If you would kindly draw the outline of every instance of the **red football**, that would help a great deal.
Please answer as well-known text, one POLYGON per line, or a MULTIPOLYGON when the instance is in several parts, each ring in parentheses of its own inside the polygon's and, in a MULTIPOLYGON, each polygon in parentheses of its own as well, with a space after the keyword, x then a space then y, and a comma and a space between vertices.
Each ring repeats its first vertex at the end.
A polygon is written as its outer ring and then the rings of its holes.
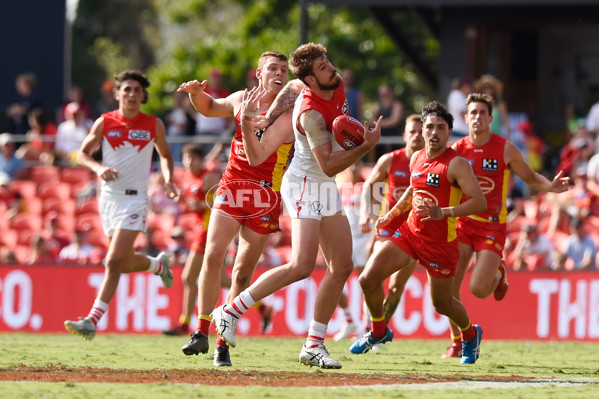
POLYGON ((333 133, 337 142, 343 149, 347 150, 361 145, 364 141, 365 128, 359 121, 352 117, 347 115, 339 115, 333 122, 332 127, 333 133))

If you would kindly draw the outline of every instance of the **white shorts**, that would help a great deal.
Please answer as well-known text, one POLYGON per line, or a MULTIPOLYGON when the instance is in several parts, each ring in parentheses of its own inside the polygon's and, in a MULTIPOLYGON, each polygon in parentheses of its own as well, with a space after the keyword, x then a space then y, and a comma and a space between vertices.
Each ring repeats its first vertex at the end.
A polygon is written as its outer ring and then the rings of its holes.
POLYGON ((307 176, 301 176, 297 175, 288 169, 283 177, 281 189, 281 194, 290 217, 301 219, 307 218, 320 220, 324 217, 331 216, 343 211, 342 201, 335 181, 328 181, 317 179, 307 176))
POLYGON ((363 233, 361 232, 357 234, 352 234, 352 245, 353 249, 352 254, 352 261, 354 264, 354 266, 358 266, 363 267, 366 265, 368 258, 367 254, 368 250, 368 246, 370 242, 370 237, 371 237, 369 233, 363 233))
POLYGON ((115 231, 119 229, 138 231, 145 232, 147 227, 149 207, 149 196, 136 196, 120 195, 101 193, 99 201, 100 214, 104 232, 108 237, 112 237, 115 231))

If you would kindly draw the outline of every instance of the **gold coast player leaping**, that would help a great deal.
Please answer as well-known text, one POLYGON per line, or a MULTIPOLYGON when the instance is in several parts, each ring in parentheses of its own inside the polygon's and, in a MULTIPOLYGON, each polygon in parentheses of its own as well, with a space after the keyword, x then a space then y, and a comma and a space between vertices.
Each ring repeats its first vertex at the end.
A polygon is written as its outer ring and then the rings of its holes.
MULTIPOLYGON (((252 166, 248 160, 241 130, 241 108, 245 91, 238 91, 223 99, 214 99, 203 91, 208 83, 195 80, 182 84, 178 90, 187 92, 196 110, 206 116, 235 117, 236 132, 231 144, 231 155, 215 196, 214 204, 209 223, 206 249, 199 277, 198 316, 198 325, 189 342, 181 348, 186 355, 206 353, 209 347, 207 338, 211 321, 210 315, 217 303, 220 292, 220 274, 228 246, 235 237, 239 234, 239 249, 234 262, 231 287, 227 303, 249 285, 255 267, 271 233, 280 230, 278 222, 281 206, 281 180, 287 164, 293 142, 293 132, 291 128, 291 117, 283 115, 265 130, 273 130, 283 137, 282 143, 258 166, 252 166)), ((280 52, 268 51, 259 56, 257 74, 260 89, 266 90, 262 100, 266 106, 270 105, 286 83, 288 66, 287 57, 280 52)), ((214 366, 231 366, 229 347, 220 338, 215 349, 214 366)), ((269 134, 264 136, 265 141, 278 136, 269 134)), ((257 131, 259 136, 267 132, 257 131)))

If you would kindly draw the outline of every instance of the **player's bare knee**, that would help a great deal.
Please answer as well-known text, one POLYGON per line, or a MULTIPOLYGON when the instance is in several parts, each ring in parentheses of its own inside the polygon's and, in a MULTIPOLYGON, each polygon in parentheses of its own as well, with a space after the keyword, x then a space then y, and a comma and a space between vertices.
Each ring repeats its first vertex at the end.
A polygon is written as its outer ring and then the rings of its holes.
POLYGON ((482 286, 482 284, 472 284, 471 282, 470 286, 470 290, 473 295, 478 298, 483 299, 484 299, 489 296, 491 290, 487 287, 482 286))

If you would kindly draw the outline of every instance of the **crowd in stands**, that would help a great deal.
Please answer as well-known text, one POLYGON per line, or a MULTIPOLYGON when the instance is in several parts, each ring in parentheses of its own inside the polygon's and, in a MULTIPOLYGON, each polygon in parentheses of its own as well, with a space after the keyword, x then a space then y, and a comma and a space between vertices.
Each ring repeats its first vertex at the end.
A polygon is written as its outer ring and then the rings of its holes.
MULTIPOLYGON (((96 175, 75 164, 75 156, 95 117, 118 106, 112 95, 111 79, 102 86, 102 97, 93 107, 88 104, 79 88, 74 87, 55 118, 51 118, 44 108, 42 99, 35 93, 35 75, 27 73, 17 77, 16 88, 23 100, 3 111, 12 124, 10 132, 0 135, 0 263, 37 264, 55 263, 68 264, 100 264, 107 249, 108 242, 102 230, 97 201, 96 175)), ((595 269, 598 261, 599 229, 599 111, 599 107, 585 119, 570 115, 565 133, 568 140, 560 153, 558 170, 572 178, 572 190, 559 194, 543 194, 524 192, 515 179, 509 196, 508 237, 504 257, 509 268, 516 271, 584 270, 595 269)), ((182 203, 168 199, 164 192, 164 180, 158 172, 152 178, 150 192, 152 196, 147 233, 137 239, 136 248, 154 256, 160 251, 167 250, 173 253, 175 263, 184 264, 192 241, 195 219, 182 203)), ((459 101, 468 91, 477 90, 493 94, 498 98, 497 129, 519 146, 532 168, 541 172, 546 144, 535 132, 532 123, 526 119, 510 120, 506 103, 502 98, 503 84, 488 74, 476 80, 465 77, 459 78, 448 102, 455 105, 456 117, 461 119, 459 101)), ((175 94, 173 106, 163 116, 167 131, 167 137, 176 162, 175 184, 179 184, 184 172, 180 165, 182 148, 186 138, 202 134, 218 138, 221 144, 214 150, 222 154, 215 159, 217 169, 226 164, 226 138, 231 128, 229 119, 207 120, 195 111, 185 95, 175 94)), ((352 78, 347 87, 360 110, 356 115, 373 119, 378 115, 385 115, 390 124, 386 128, 386 136, 400 137, 400 124, 395 120, 404 118, 404 106, 395 96, 392 84, 380 85, 378 101, 370 112, 363 110, 364 100, 348 70, 343 72, 352 78)), ((281 232, 271 237, 259 264, 275 267, 289 260, 290 234, 288 216, 283 213, 281 220, 281 232)), ((214 69, 210 75, 210 91, 215 96, 226 96, 230 92, 222 86, 220 71, 214 69)), ((363 169, 366 178, 376 158, 373 154, 363 169)), ((390 144, 383 143, 377 151, 386 152, 390 144)), ((233 245, 230 258, 234 258, 235 249, 233 245)), ((248 81, 256 76, 249 72, 248 81)))

